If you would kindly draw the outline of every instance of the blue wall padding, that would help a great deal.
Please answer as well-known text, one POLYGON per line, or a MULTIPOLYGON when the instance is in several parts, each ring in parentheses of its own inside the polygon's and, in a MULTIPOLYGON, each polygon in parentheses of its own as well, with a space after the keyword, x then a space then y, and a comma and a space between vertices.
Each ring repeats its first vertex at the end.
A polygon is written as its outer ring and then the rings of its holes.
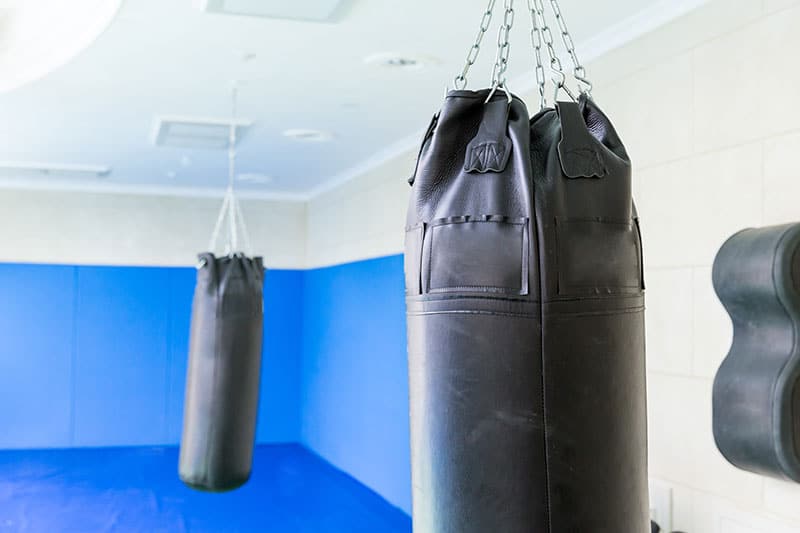
POLYGON ((353 479, 297 445, 257 446, 254 456, 253 477, 242 489, 223 494, 209 494, 192 490, 181 484, 176 473, 178 448, 115 448, 0 452, 0 507, 2 514, 0 530, 24 532, 86 532, 105 531, 163 533, 287 532, 296 533, 411 533, 411 521, 408 516, 353 479))
POLYGON ((37 447, 62 447, 71 445, 72 423, 72 372, 76 268, 68 267, 20 265, 0 265, 0 406, 0 448, 37 447))
POLYGON ((402 256, 391 256, 305 272, 304 335, 302 381, 302 442, 337 467, 349 473, 405 511, 410 513, 411 505, 408 411, 408 390, 403 265, 402 256))
MULTIPOLYGON (((0 448, 27 448, 81 446, 108 446, 179 443, 191 306, 195 272, 193 268, 99 267, 1 264, 0 269, 0 397, 0 448)), ((299 440, 299 392, 300 348, 297 340, 301 335, 302 319, 297 294, 302 293, 302 272, 270 270, 265 277, 265 335, 261 399, 262 407, 257 434, 258 442, 295 442, 299 440)))

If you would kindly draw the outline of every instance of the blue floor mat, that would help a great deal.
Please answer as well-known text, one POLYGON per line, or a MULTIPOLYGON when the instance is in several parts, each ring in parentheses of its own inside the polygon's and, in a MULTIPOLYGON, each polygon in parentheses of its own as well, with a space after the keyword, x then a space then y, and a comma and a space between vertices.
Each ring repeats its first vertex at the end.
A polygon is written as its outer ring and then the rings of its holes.
POLYGON ((231 493, 213 494, 197 492, 185 487, 177 477, 178 448, 113 448, 0 452, 0 532, 73 533, 115 532, 174 533, 270 532, 279 533, 410 533, 412 523, 407 515, 349 476, 297 445, 269 445, 256 448, 253 476, 247 485, 231 493))

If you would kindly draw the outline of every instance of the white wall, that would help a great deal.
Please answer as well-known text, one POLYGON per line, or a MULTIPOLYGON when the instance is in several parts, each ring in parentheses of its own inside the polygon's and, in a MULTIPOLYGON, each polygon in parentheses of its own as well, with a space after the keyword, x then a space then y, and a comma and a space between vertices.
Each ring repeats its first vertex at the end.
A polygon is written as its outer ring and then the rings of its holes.
MULTIPOLYGON (((17 262, 110 265, 194 265, 199 252, 206 250, 221 202, 214 198, 184 198, 164 196, 69 192, 31 191, 0 189, 0 262, 17 262)), ((240 200, 255 253, 263 255, 267 266, 273 268, 302 268, 305 263, 305 207, 304 203, 240 200)))
MULTIPOLYGON (((741 472, 725 462, 716 449, 711 432, 711 393, 713 374, 730 346, 731 326, 711 287, 710 270, 715 252, 727 236, 744 227, 800 220, 800 167, 795 163, 800 152, 800 107, 793 101, 800 83, 796 55, 800 47, 800 0, 714 0, 688 15, 594 61, 587 69, 596 82, 595 98, 614 120, 635 162, 635 193, 642 219, 647 272, 650 445, 650 471, 655 482, 672 490, 674 513, 673 529, 694 533, 784 533, 800 531, 800 487, 741 472)), ((408 187, 405 180, 413 167, 415 149, 309 202, 307 259, 312 267, 401 252, 408 187)), ((427 124, 428 110, 419 110, 420 126, 427 124)), ((537 100, 531 93, 526 100, 533 106, 537 100)))

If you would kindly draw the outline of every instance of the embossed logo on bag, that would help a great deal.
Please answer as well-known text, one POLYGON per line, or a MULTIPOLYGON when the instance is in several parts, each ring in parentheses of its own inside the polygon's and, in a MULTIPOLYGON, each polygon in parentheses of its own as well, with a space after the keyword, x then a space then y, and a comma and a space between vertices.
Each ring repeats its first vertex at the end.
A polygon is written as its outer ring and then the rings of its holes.
POLYGON ((469 145, 464 169, 468 172, 477 172, 481 173, 490 172, 501 172, 505 169, 510 155, 511 147, 511 142, 506 142, 502 143, 493 141, 488 141, 469 145))
POLYGON ((562 165, 568 177, 594 177, 601 178, 605 176, 607 172, 605 164, 600 154, 592 148, 576 148, 565 150, 560 150, 562 165))

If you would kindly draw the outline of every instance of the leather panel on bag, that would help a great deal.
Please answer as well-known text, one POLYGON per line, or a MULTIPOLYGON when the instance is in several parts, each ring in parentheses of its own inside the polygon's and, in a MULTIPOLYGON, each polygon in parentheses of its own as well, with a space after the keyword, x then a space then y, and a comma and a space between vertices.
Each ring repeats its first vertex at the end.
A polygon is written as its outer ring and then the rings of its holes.
POLYGON ((421 272, 422 246, 424 234, 424 224, 419 226, 406 230, 405 243, 404 266, 406 293, 408 295, 417 295, 421 293, 421 272))
POLYGON ((498 220, 472 220, 466 219, 432 224, 430 230, 430 262, 427 292, 468 291, 527 294, 527 275, 523 264, 526 260, 525 220, 521 219, 517 222, 498 220))
POLYGON ((558 248, 558 294, 563 295, 586 294, 612 294, 622 292, 637 292, 641 290, 641 266, 638 233, 631 220, 621 221, 597 219, 580 219, 556 218, 556 229, 558 248))

